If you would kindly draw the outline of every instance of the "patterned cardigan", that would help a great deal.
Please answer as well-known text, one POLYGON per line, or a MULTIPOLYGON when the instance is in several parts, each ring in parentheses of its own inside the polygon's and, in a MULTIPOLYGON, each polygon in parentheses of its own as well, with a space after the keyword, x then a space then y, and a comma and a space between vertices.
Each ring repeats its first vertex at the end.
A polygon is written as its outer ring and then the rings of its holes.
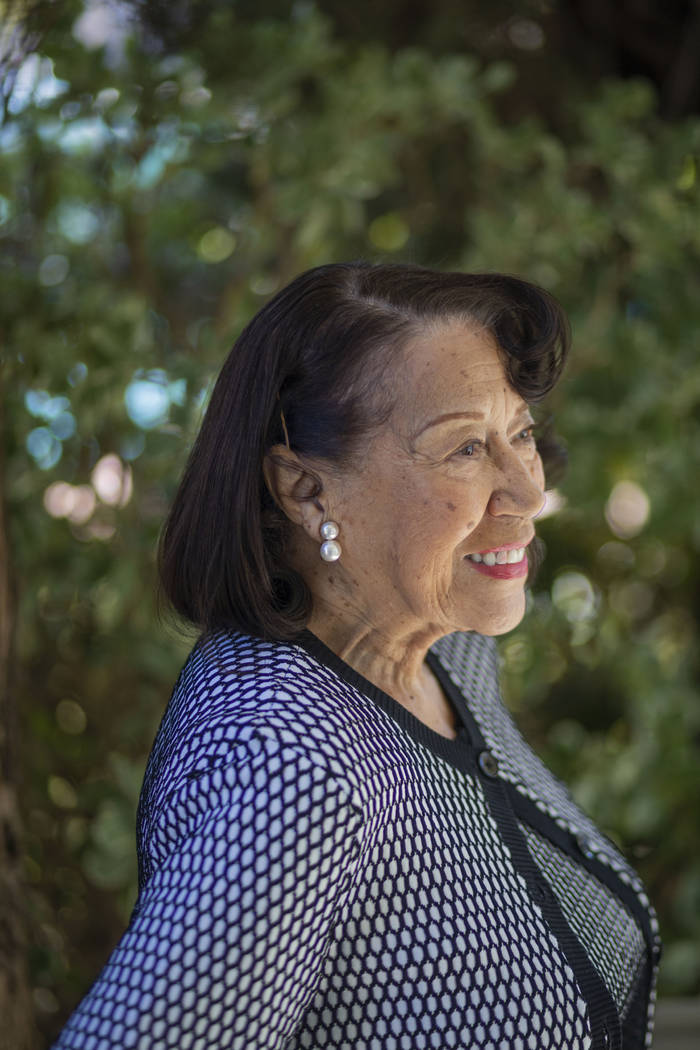
POLYGON ((57 1050, 262 1050, 316 1048, 335 1050, 472 1050, 632 1050, 650 1046, 655 982, 660 946, 654 913, 636 874, 526 744, 499 697, 495 643, 477 634, 452 634, 435 645, 427 659, 462 720, 455 741, 435 733, 306 632, 293 645, 222 632, 199 641, 183 669, 160 727, 147 768, 138 814, 140 893, 129 925, 101 974, 54 1044, 57 1050))

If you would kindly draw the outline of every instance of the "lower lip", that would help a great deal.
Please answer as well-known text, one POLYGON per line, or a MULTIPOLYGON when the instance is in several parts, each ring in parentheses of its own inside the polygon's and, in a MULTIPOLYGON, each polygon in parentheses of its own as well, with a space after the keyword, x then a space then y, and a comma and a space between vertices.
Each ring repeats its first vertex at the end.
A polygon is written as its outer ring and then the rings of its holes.
POLYGON ((475 570, 485 575, 498 579, 511 579, 520 578, 526 576, 529 568, 527 554, 524 557, 520 562, 515 563, 497 564, 489 566, 482 562, 475 562, 468 558, 465 559, 471 566, 475 570))

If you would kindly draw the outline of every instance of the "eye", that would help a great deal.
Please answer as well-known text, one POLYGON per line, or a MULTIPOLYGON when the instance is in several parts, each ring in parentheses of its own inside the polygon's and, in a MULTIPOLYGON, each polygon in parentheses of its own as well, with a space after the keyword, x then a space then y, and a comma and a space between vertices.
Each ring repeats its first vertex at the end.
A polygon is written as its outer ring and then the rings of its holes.
POLYGON ((472 458, 478 455, 483 443, 478 440, 471 440, 458 451, 458 455, 468 458, 472 458))
POLYGON ((528 444, 529 443, 534 443, 534 434, 535 424, 531 424, 517 433, 516 440, 522 443, 528 444))

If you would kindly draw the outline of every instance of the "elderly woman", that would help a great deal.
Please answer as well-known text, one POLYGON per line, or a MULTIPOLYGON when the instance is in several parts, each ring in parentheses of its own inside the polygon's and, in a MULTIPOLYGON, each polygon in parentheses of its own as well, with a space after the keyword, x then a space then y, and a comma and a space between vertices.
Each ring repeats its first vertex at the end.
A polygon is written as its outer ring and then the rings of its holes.
POLYGON ((163 534, 160 563, 165 591, 177 611, 203 630, 169 702, 148 766, 139 811, 140 894, 128 930, 56 1045, 74 1050, 271 1048, 569 1050, 648 1047, 658 947, 654 915, 636 874, 524 742, 499 697, 494 636, 510 630, 522 619, 535 520, 544 501, 544 474, 530 409, 558 380, 568 344, 562 311, 544 291, 511 276, 444 273, 396 265, 338 264, 303 273, 262 309, 243 332, 223 367, 163 534))

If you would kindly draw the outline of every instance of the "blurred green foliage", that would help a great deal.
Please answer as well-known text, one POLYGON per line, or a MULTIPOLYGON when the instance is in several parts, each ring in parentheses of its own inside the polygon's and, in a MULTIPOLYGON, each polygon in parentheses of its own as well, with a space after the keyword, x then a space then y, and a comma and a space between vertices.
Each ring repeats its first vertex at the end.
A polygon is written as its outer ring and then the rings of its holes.
POLYGON ((0 283, 8 490, 19 601, 19 684, 24 774, 22 795, 33 922, 31 967, 41 1024, 49 1036, 86 988, 118 937, 135 897, 134 814, 145 759, 175 676, 193 639, 157 622, 154 557, 157 534, 214 376, 233 338, 265 298, 304 267, 354 257, 405 259, 445 268, 506 270, 537 280, 560 297, 572 319, 576 347, 568 374, 551 403, 572 459, 556 511, 540 525, 549 552, 523 626, 502 641, 505 695, 529 737, 611 836, 633 857, 659 910, 666 947, 661 980, 666 995, 700 992, 700 660, 698 472, 700 468, 700 182, 700 121, 661 122, 652 89, 644 81, 606 81, 556 99, 556 119, 522 107, 529 86, 507 62, 343 39, 314 5, 301 2, 279 16, 238 17, 238 5, 211 4, 181 47, 160 50, 144 36, 127 4, 113 6, 107 31, 69 0, 16 79, 0 134, 0 283), (509 117, 508 98, 518 98, 518 118, 509 117))

